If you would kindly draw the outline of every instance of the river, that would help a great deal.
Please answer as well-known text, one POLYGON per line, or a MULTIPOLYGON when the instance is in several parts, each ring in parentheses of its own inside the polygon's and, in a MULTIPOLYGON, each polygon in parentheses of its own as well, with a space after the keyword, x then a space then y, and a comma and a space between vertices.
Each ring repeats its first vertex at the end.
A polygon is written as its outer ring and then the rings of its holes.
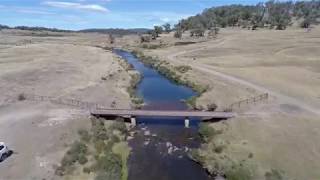
MULTIPOLYGON (((133 149, 128 162, 129 172, 129 180, 209 180, 210 178, 204 169, 198 164, 190 160, 187 155, 191 148, 197 148, 200 144, 200 140, 197 134, 198 126, 198 121, 190 120, 190 128, 184 128, 184 120, 175 118, 156 118, 137 117, 138 126, 133 130, 135 133, 134 138, 129 141, 130 147, 133 149)), ((171 110, 184 110, 189 107, 182 101, 198 94, 188 87, 178 85, 170 81, 153 69, 146 66, 142 63, 132 54, 126 51, 117 49, 113 51, 120 56, 133 66, 143 77, 141 81, 137 87, 136 94, 144 100, 145 104, 144 109, 171 110)))

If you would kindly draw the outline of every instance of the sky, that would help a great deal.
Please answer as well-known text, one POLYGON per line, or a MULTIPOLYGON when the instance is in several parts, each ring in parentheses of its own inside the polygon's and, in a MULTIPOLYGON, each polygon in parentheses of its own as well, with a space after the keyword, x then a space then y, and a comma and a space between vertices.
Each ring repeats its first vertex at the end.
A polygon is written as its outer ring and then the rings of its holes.
POLYGON ((230 4, 257 4, 259 0, 192 0, 0 0, 0 24, 12 26, 18 26, 22 25, 29 26, 37 26, 63 29, 76 30, 92 28, 151 28, 155 25, 161 25, 165 23, 175 24, 181 19, 194 15, 201 12, 206 8, 230 4))

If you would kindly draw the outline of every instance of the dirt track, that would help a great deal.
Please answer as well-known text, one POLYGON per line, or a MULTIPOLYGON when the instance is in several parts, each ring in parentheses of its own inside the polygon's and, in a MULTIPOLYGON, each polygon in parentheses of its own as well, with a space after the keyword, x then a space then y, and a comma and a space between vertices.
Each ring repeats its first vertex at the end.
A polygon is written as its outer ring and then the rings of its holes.
MULTIPOLYGON (((316 114, 320 116, 320 111, 318 107, 313 107, 300 100, 293 97, 288 96, 275 91, 267 88, 259 84, 250 82, 247 80, 220 72, 213 67, 208 66, 199 64, 197 63, 196 62, 188 65, 191 65, 193 69, 196 69, 222 78, 228 81, 238 83, 243 85, 258 90, 256 91, 264 92, 276 97, 279 101, 283 101, 283 103, 291 104, 300 108, 316 114)), ((183 51, 172 54, 167 57, 168 59, 172 61, 176 61, 175 58, 179 57, 177 56, 182 56, 187 53, 194 53, 209 47, 205 46, 189 51, 183 51)), ((220 45, 220 43, 219 43, 214 46, 216 46, 220 45)))

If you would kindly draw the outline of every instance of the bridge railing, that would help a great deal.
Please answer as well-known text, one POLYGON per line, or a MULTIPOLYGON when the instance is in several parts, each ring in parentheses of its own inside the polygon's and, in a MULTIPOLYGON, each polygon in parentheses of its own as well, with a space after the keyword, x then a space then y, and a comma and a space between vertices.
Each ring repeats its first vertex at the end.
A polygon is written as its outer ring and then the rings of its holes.
POLYGON ((245 106, 252 104, 254 104, 260 102, 264 100, 268 100, 269 96, 269 94, 267 93, 265 93, 251 98, 249 98, 235 102, 236 103, 233 103, 227 107, 225 111, 234 111, 235 109, 239 109, 244 106, 247 105, 245 106))

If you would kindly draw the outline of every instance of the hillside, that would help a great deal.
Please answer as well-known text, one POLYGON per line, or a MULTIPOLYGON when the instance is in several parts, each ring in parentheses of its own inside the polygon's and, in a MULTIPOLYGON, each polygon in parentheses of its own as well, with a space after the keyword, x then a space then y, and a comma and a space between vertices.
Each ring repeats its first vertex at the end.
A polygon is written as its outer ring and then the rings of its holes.
POLYGON ((269 1, 265 3, 259 3, 256 5, 229 5, 217 7, 213 7, 205 10, 200 14, 195 15, 190 17, 186 19, 182 19, 176 26, 177 29, 185 30, 198 29, 208 29, 216 27, 230 27, 239 26, 244 28, 248 28, 255 29, 259 27, 267 27, 271 29, 276 28, 274 29, 281 30, 286 29, 287 26, 291 26, 293 23, 293 21, 299 21, 299 25, 304 28, 309 28, 311 25, 319 23, 320 13, 320 0, 313 0, 311 1, 298 1, 294 3, 290 1, 285 2, 275 1, 269 1))

